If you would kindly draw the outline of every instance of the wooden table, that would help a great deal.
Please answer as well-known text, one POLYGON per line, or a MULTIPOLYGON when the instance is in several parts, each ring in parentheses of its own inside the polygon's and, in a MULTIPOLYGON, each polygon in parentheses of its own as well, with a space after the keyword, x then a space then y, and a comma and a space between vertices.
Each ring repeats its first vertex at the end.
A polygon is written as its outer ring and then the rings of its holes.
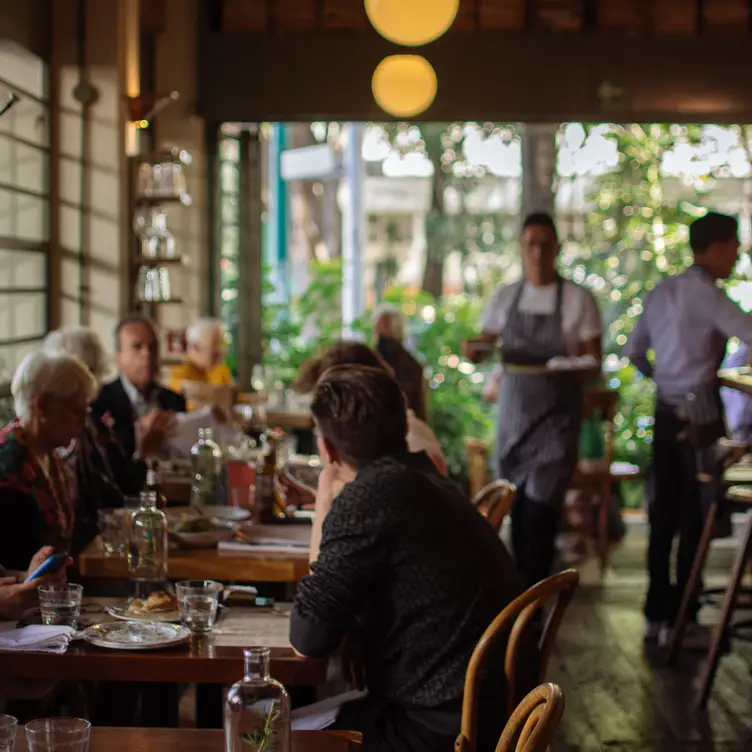
MULTIPOLYGON (((168 574, 171 579, 209 579, 253 583, 294 583, 300 581, 309 571, 308 551, 278 553, 226 552, 213 548, 192 550, 170 551, 168 563, 168 574)), ((96 539, 77 558, 78 571, 83 577, 129 579, 125 556, 105 554, 96 539)))
MULTIPOLYGON (((224 749, 224 732, 219 730, 115 728, 94 727, 91 731, 90 752, 219 752, 224 749)), ((350 752, 360 748, 360 744, 324 731, 292 731, 292 752, 350 752)), ((16 748, 16 752, 28 752, 24 729, 19 729, 16 748)))
POLYGON ((719 370, 718 375, 721 386, 727 387, 747 394, 752 395, 752 368, 747 366, 743 367, 719 370))
MULTIPOLYGON (((33 653, 0 653, 0 676, 7 678, 86 681, 114 681, 118 682, 149 681, 175 683, 231 684, 243 677, 243 647, 260 644, 271 647, 270 674, 287 686, 318 686, 326 681, 327 661, 301 658, 295 654, 289 642, 289 607, 284 607, 275 612, 236 607, 225 611, 217 622, 211 635, 193 639, 190 643, 164 650, 140 651, 113 650, 94 647, 82 641, 75 641, 65 654, 33 653)), ((89 624, 114 620, 105 612, 93 613, 85 608, 82 615, 89 624)), ((105 605, 116 599, 91 599, 95 603, 105 605)))

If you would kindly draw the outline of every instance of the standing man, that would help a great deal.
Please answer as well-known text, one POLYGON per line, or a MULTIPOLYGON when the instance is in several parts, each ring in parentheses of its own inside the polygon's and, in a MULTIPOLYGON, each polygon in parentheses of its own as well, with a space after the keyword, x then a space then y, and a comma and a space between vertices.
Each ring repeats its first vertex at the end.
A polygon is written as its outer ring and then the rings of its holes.
MULTIPOLYGON (((555 554, 555 541, 565 493, 577 460, 582 403, 581 385, 572 378, 545 374, 503 373, 498 393, 499 421, 496 450, 500 476, 514 482, 519 489, 512 513, 512 540, 516 562, 525 586, 529 587, 550 574, 555 554)), ((537 213, 528 216, 523 225, 522 246, 523 280, 499 288, 490 299, 483 314, 483 333, 479 339, 466 343, 467 354, 477 361, 500 339, 503 365, 544 365, 554 357, 592 355, 600 364, 602 323, 597 303, 588 290, 560 277, 556 267, 560 247, 553 219, 548 214, 537 213)))
MULTIPOLYGON (((641 372, 655 381, 657 388, 653 445, 654 494, 649 511, 650 532, 648 556, 649 587, 644 610, 646 620, 645 641, 666 641, 679 607, 701 536, 704 516, 700 487, 697 481, 697 450, 720 438, 725 431, 717 376, 725 351, 728 338, 736 336, 745 343, 752 344, 752 320, 716 284, 730 276, 738 259, 739 241, 737 219, 726 215, 711 212, 691 224, 689 238, 695 263, 682 274, 663 280, 646 299, 643 312, 626 347, 626 354, 641 372), (678 534, 679 540, 675 579, 669 569, 673 540, 678 534), (655 359, 647 357, 652 349, 655 359)), ((690 648, 707 646, 707 635, 693 623, 689 625, 682 644, 690 648)), ((695 618, 700 604, 695 600, 690 610, 689 618, 695 618)))

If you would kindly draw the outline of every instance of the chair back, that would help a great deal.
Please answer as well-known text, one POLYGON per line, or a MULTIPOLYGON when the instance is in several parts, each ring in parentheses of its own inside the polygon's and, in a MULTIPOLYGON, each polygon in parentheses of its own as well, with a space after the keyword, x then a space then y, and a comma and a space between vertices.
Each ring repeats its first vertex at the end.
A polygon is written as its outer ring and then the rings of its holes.
POLYGON ((556 684, 547 683, 539 686, 529 693, 513 712, 505 727, 495 752, 546 752, 565 710, 565 698, 560 688, 556 684))
POLYGON ((538 644, 540 659, 538 681, 544 681, 558 631, 567 607, 573 596, 579 581, 579 573, 573 569, 568 569, 543 580, 527 590, 510 603, 492 622, 481 637, 470 659, 466 673, 460 734, 455 743, 455 752, 476 752, 478 703, 484 661, 490 649, 502 637, 507 636, 504 669, 506 680, 507 706, 504 710, 507 717, 511 717, 515 706, 516 671, 521 645, 536 613, 548 602, 554 600, 554 604, 547 618, 538 644))
POLYGON ((473 499, 473 503, 476 508, 488 521, 496 532, 500 530, 502 523, 512 508, 516 495, 517 490, 514 484, 506 480, 496 480, 485 486, 473 499))
POLYGON ((486 486, 489 481, 488 459, 489 447, 488 443, 480 439, 472 438, 466 438, 465 443, 467 458, 469 490, 471 497, 477 495, 486 486))

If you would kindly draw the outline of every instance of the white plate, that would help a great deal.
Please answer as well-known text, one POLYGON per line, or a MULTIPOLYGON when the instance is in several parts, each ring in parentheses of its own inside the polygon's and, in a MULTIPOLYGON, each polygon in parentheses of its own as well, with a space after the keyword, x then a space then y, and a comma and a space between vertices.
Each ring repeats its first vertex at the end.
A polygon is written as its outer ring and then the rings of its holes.
POLYGON ((233 539, 234 531, 231 529, 224 529, 194 533, 171 533, 172 536, 181 543, 189 547, 196 548, 208 548, 216 546, 219 542, 233 539))
MULTIPOLYGON (((207 517, 225 522, 240 522, 249 518, 251 514, 250 509, 217 505, 202 505, 201 510, 207 517)), ((173 507, 165 510, 169 517, 179 517, 183 515, 197 516, 194 508, 190 506, 185 507, 173 507)))
POLYGON ((177 610, 166 612, 151 612, 142 616, 128 613, 128 606, 123 607, 115 606, 109 606, 105 608, 108 614, 120 620, 146 623, 150 622, 159 623, 178 623, 181 621, 179 611, 177 610))
POLYGON ((190 639, 191 633, 185 626, 155 622, 125 621, 98 624, 87 628, 83 633, 83 639, 91 644, 99 647, 124 650, 148 650, 165 648, 180 644, 190 639))

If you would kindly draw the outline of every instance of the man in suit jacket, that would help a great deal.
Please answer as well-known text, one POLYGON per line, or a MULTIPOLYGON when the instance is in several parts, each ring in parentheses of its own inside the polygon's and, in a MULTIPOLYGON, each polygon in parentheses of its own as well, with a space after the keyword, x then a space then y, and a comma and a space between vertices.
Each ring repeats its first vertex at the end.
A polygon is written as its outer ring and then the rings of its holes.
POLYGON ((159 353, 159 343, 156 330, 152 322, 142 316, 130 316, 120 321, 115 331, 115 359, 120 372, 119 378, 103 386, 92 407, 94 414, 110 423, 127 456, 142 460, 161 451, 166 441, 175 430, 175 413, 186 411, 186 400, 182 395, 157 385, 159 353))

